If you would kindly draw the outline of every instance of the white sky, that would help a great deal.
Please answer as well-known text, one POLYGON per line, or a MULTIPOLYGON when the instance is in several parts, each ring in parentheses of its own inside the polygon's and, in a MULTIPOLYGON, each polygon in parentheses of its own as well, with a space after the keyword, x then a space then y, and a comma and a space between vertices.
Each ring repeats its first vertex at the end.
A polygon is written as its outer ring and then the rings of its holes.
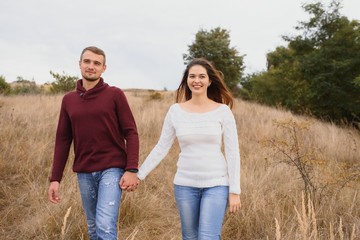
MULTIPOLYGON (((208 30, 219 27, 230 31, 231 47, 236 47, 241 55, 245 54, 245 65, 247 73, 264 70, 266 65, 266 54, 284 43, 281 36, 295 33, 294 27, 301 21, 310 17, 302 8, 302 4, 315 2, 311 0, 221 0, 103 0, 64 0, 60 1, 44 0, 0 0, 0 75, 4 76, 7 82, 15 81, 18 76, 28 80, 34 80, 40 84, 54 81, 49 71, 60 73, 64 72, 73 76, 80 76, 78 64, 79 56, 83 48, 94 44, 103 49, 107 56, 107 69, 103 76, 107 83, 122 88, 165 89, 172 90, 177 88, 183 73, 184 65, 182 56, 195 39, 195 34, 201 29, 208 30)), ((360 18, 360 0, 343 0, 341 13, 351 20, 360 18)), ((327 6, 330 0, 322 1, 327 6)))

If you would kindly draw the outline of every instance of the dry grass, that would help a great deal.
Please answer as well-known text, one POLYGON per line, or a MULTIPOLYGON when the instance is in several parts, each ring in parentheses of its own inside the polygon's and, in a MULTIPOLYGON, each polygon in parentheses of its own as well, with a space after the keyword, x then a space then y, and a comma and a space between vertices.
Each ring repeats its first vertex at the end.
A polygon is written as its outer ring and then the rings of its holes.
MULTIPOLYGON (((360 188, 359 170, 360 152, 360 134, 354 130, 293 115, 291 113, 237 100, 234 112, 237 121, 241 152, 242 209, 239 214, 226 216, 223 231, 223 239, 278 239, 360 239, 360 197, 358 193, 360 188), (308 200, 303 197, 303 186, 299 173, 285 164, 277 164, 271 148, 264 147, 262 142, 280 136, 286 142, 286 133, 274 126, 274 120, 280 120, 293 119, 299 122, 310 122, 309 130, 302 137, 301 151, 311 150, 317 160, 314 170, 315 179, 328 187, 322 193, 321 203, 314 208, 308 200)), ((61 96, 41 96, 0 96, 0 239, 87 239, 86 226, 80 202, 76 179, 71 169, 72 155, 65 171, 65 176, 61 184, 61 204, 57 205, 50 204, 47 199, 48 178, 52 161, 55 133, 61 96)), ((179 150, 177 142, 168 155, 155 171, 144 181, 136 192, 123 194, 119 220, 119 239, 137 240, 164 239, 180 239, 180 224, 174 199, 172 182, 176 169, 176 161, 179 150)), ((139 159, 143 160, 158 140, 164 116, 174 97, 172 92, 162 92, 155 97, 154 92, 133 90, 126 93, 137 122, 141 142, 139 159)))

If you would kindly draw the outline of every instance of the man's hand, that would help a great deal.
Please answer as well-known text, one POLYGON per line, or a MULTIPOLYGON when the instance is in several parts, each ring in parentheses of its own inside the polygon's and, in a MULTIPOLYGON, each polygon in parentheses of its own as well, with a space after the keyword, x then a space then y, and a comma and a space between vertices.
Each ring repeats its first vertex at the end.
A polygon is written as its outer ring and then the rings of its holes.
POLYGON ((60 201, 59 191, 59 187, 60 183, 56 181, 53 181, 52 183, 51 181, 48 192, 48 196, 50 201, 51 202, 55 204, 59 203, 60 201))
POLYGON ((229 211, 230 213, 234 213, 240 210, 241 206, 240 196, 241 195, 237 194, 230 193, 229 196, 229 211))
POLYGON ((132 191, 136 190, 138 185, 139 185, 140 181, 137 177, 137 173, 130 172, 126 171, 120 180, 119 184, 121 189, 129 192, 132 191))

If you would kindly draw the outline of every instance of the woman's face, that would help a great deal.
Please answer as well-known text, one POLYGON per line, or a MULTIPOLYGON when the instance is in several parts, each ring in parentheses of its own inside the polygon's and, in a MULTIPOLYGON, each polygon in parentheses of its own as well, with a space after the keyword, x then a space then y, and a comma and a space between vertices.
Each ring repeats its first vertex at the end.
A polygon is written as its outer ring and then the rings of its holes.
POLYGON ((193 65, 189 70, 189 72, 187 80, 187 84, 192 93, 193 97, 195 95, 207 95, 207 89, 210 84, 210 80, 206 70, 203 66, 199 65, 193 65))

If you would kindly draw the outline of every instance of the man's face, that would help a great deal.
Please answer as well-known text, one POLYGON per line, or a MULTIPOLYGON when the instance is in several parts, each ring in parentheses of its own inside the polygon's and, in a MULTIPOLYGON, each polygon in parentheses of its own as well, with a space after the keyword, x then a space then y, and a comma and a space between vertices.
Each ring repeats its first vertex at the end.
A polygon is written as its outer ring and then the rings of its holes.
POLYGON ((83 54, 81 59, 79 63, 81 71, 81 74, 84 80, 91 81, 96 81, 100 78, 102 73, 106 70, 106 66, 104 63, 104 58, 102 55, 98 55, 90 51, 85 51, 83 54))

